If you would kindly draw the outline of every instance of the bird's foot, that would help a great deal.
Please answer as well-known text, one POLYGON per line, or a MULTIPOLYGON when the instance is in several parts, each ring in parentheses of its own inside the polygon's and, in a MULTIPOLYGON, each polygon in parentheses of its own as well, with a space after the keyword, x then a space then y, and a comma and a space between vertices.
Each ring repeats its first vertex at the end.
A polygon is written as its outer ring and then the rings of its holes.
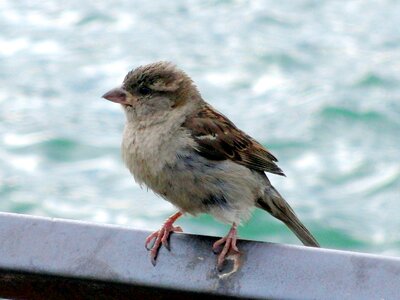
POLYGON ((160 230, 156 231, 148 236, 146 239, 145 244, 146 249, 150 251, 151 261, 154 267, 156 263, 156 258, 159 250, 162 245, 169 250, 170 250, 168 239, 171 232, 184 232, 180 226, 173 226, 173 224, 183 213, 179 212, 167 219, 163 225, 160 230), (153 240, 154 240, 153 244, 150 246, 153 240))
POLYGON ((214 253, 218 253, 221 245, 224 244, 224 245, 221 251, 218 256, 217 263, 217 268, 220 272, 222 270, 223 264, 226 258, 228 257, 232 257, 234 261, 235 267, 239 267, 239 262, 240 252, 236 244, 237 240, 237 227, 235 223, 234 222, 230 230, 227 235, 214 243, 212 248, 213 248, 214 253))

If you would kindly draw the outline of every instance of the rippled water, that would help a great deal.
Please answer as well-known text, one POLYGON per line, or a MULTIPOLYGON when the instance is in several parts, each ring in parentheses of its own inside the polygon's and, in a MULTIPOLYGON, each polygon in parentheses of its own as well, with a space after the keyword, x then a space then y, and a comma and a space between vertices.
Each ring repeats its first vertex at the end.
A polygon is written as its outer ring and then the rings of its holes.
MULTIPOLYGON (((2 0, 0 6, 0 210, 4 211, 129 225, 138 228, 156 229, 174 209, 169 204, 137 186, 121 162, 119 147, 124 118, 120 107, 99 98, 103 93, 120 83, 128 70, 141 64, 161 60, 172 60, 193 77, 205 98, 242 128, 269 147, 280 160, 280 165, 288 177, 269 176, 273 183, 294 207, 302 219, 325 247, 400 255, 400 29, 400 2, 392 1, 166 1, 25 1, 2 0)), ((284 226, 258 210, 252 220, 239 231, 244 238, 290 243, 299 242, 284 226)), ((229 228, 207 216, 185 218, 178 222, 189 232, 223 235, 229 228)))

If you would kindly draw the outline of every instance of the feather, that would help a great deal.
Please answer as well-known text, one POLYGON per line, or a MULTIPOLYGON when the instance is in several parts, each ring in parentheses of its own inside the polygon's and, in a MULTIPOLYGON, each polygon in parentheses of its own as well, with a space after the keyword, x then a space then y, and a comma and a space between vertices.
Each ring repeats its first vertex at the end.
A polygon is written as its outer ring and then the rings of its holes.
POLYGON ((254 170, 259 171, 263 171, 285 176, 282 170, 276 164, 277 160, 275 156, 260 144, 252 138, 239 129, 226 117, 207 104, 204 104, 201 109, 188 116, 182 125, 185 128, 190 132, 197 144, 195 150, 204 157, 211 160, 230 160, 254 170))

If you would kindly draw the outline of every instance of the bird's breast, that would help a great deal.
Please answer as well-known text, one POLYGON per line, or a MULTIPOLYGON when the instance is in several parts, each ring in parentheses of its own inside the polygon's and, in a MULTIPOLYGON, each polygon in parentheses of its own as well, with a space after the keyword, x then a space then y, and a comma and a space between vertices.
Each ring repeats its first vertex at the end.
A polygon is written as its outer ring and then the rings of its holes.
POLYGON ((159 194, 163 194, 163 191, 170 180, 170 174, 165 174, 165 165, 175 165, 177 158, 177 154, 183 148, 192 142, 188 134, 179 128, 173 126, 173 124, 164 123, 159 126, 145 127, 145 128, 137 126, 135 123, 126 123, 124 130, 122 145, 122 156, 125 163, 137 182, 140 184, 145 184, 159 194))

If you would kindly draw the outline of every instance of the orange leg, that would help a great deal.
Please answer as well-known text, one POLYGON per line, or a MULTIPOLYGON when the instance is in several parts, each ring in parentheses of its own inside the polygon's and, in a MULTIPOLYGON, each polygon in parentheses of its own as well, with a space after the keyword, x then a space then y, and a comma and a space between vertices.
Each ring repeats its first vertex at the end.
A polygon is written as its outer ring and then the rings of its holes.
POLYGON ((223 263, 227 255, 233 254, 240 255, 240 252, 236 245, 237 239, 237 224, 233 223, 231 228, 227 235, 214 243, 212 248, 214 252, 218 253, 218 249, 223 243, 224 245, 222 249, 222 250, 218 256, 217 262, 217 266, 218 270, 221 270, 222 268, 223 263))
POLYGON ((151 234, 146 238, 145 245, 146 249, 150 251, 151 262, 155 267, 156 262, 156 258, 161 244, 165 246, 169 251, 170 249, 168 242, 168 238, 171 232, 183 232, 182 228, 178 226, 176 228, 173 224, 182 214, 181 212, 177 212, 166 220, 160 230, 157 231, 151 234), (153 239, 154 241, 153 245, 150 248, 149 245, 152 241, 153 239))

